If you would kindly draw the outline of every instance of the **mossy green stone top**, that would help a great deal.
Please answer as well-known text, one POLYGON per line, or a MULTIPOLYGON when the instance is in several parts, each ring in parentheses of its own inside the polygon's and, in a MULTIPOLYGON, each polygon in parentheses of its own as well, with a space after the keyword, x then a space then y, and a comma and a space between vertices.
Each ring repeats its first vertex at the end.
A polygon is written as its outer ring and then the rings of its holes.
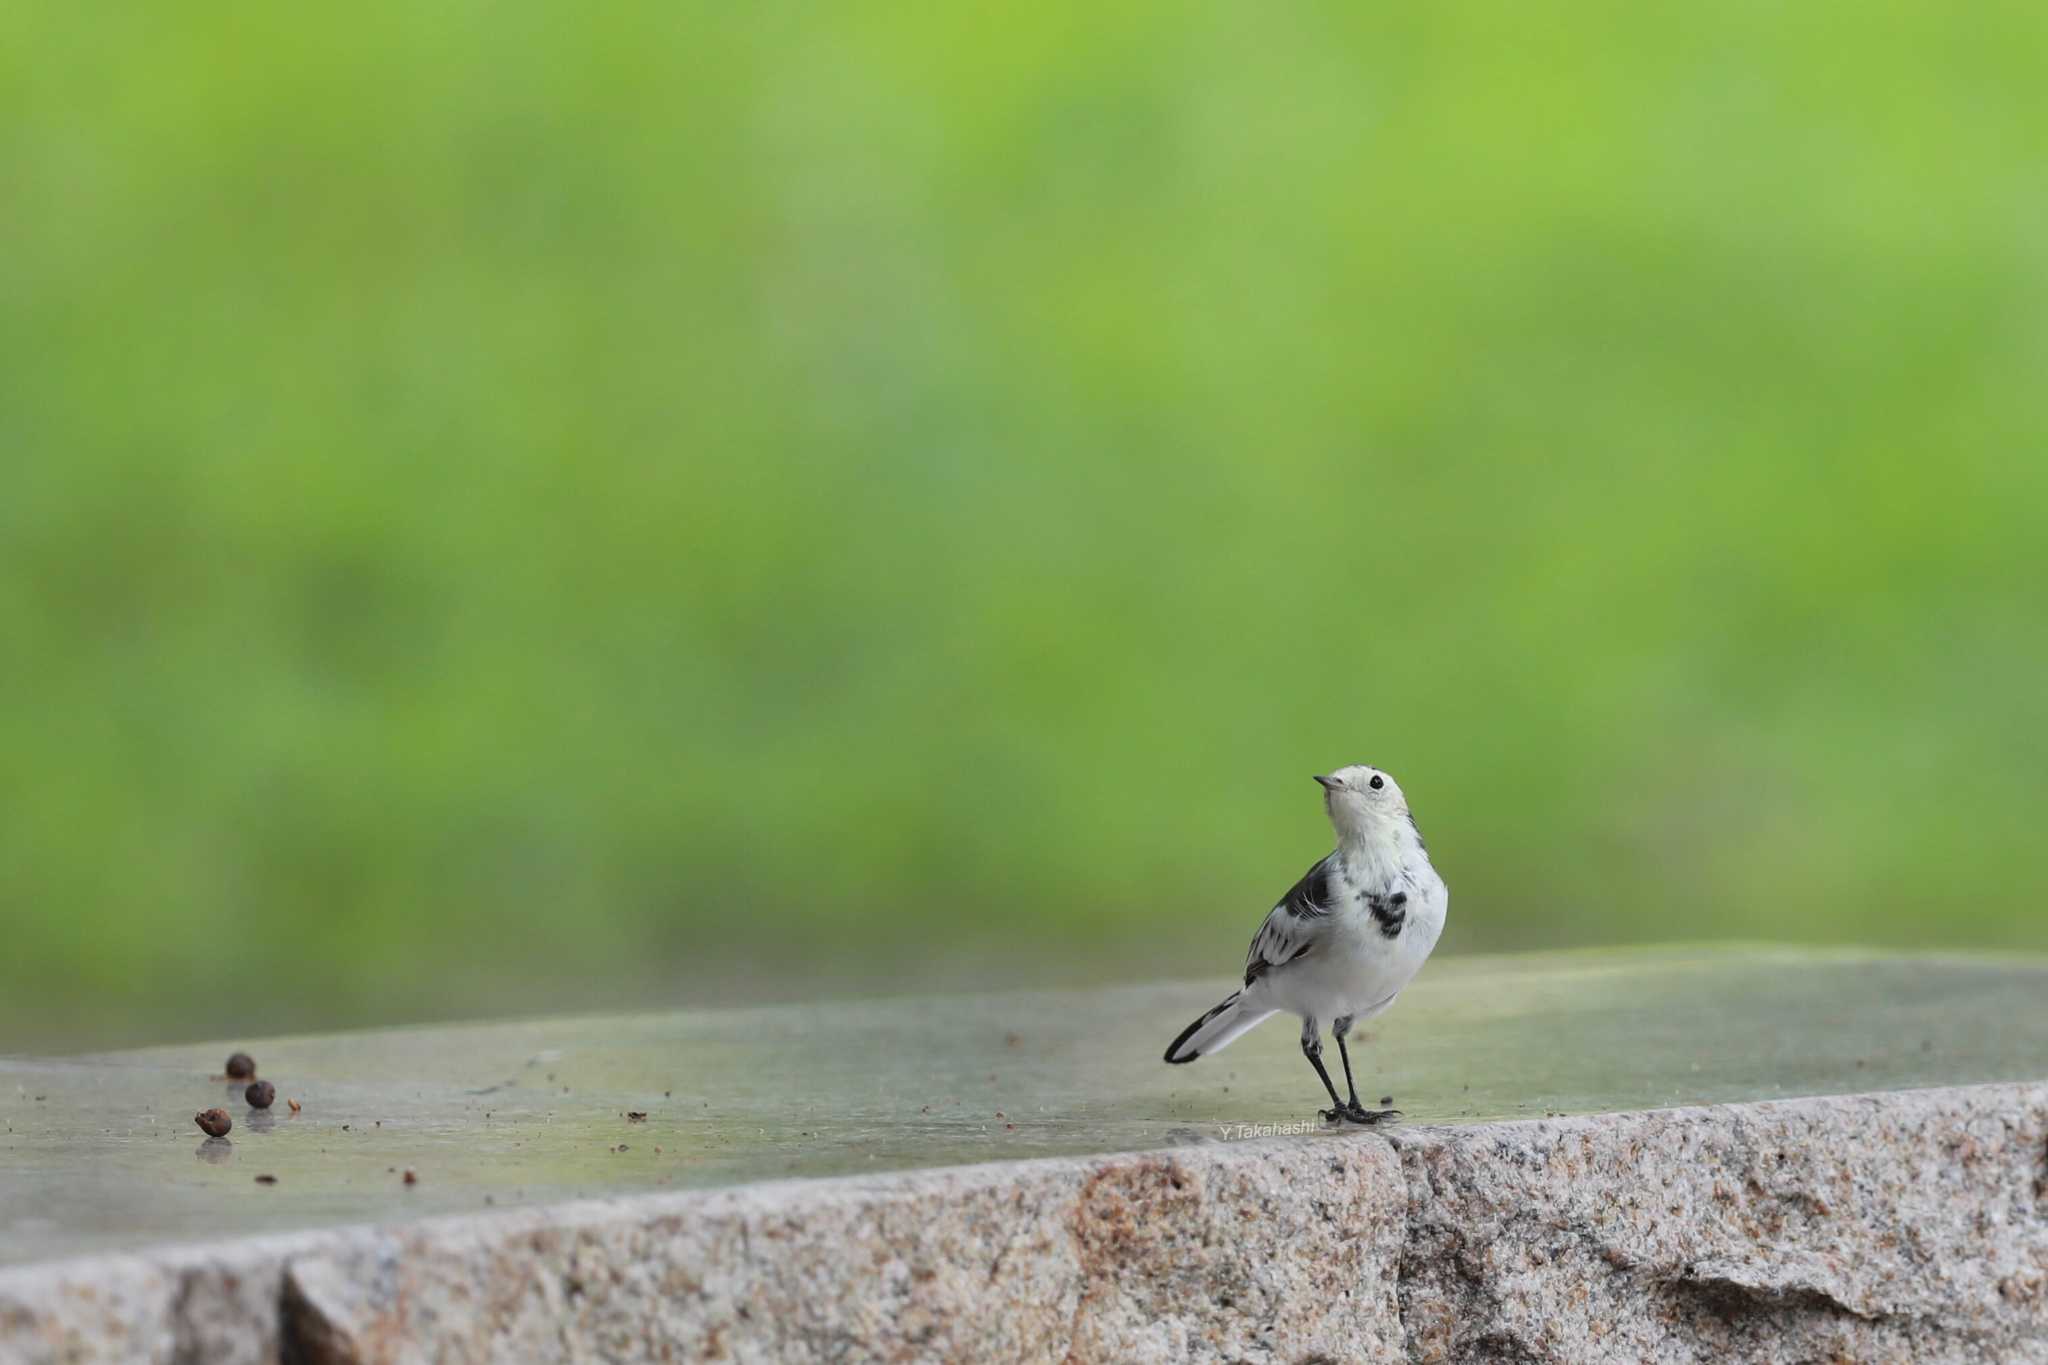
MULTIPOLYGON (((1166 1039, 1229 984, 1221 979, 1083 992, 940 997, 421 1028, 158 1048, 103 1056, 0 1061, 0 1264, 112 1249, 609 1194, 1174 1145, 1308 1123, 1314 1140, 1345 1140, 1313 1120, 1323 1096, 1286 1021, 1270 1022, 1219 1055, 1182 1068, 1158 1060, 1166 1039), (257 1115, 218 1071, 235 1048, 250 1050, 280 1099, 257 1115), (236 1123, 226 1141, 205 1139, 192 1115, 220 1105, 236 1123)), ((2048 1077, 2048 964, 2038 960, 1912 959, 1801 950, 1716 949, 1599 952, 1437 960, 1352 1050, 1363 1100, 1389 1096, 1413 1125, 2048 1077)))

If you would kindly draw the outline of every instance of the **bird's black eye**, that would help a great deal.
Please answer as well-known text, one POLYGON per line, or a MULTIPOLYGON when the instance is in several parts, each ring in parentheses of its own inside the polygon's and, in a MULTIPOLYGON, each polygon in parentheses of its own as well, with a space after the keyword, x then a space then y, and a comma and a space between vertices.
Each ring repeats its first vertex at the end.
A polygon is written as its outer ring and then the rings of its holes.
POLYGON ((1377 790, 1384 787, 1384 779, 1381 775, 1375 774, 1370 779, 1368 785, 1373 789, 1377 790))

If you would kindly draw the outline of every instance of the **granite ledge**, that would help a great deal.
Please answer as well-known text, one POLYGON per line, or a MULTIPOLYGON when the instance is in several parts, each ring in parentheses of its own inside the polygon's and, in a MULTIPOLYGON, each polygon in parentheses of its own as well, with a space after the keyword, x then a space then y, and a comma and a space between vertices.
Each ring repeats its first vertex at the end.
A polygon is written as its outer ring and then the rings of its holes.
POLYGON ((357 1362, 593 1360, 1170 1360, 1528 1362, 1785 1360, 2048 1361, 2048 1083, 1997 1084, 1444 1127, 1417 1126, 1235 1142, 1207 1140, 1165 1150, 655 1194, 57 1261, 0 1271, 0 1362, 357 1362))

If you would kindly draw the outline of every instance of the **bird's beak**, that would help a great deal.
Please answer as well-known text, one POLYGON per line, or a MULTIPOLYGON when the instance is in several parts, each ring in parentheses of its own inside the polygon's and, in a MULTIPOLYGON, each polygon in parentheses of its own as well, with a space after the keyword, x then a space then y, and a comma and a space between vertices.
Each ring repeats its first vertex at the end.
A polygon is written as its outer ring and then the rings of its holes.
POLYGON ((1339 789, 1340 784, 1330 777, 1316 774, 1313 779, 1327 790, 1332 791, 1339 789))

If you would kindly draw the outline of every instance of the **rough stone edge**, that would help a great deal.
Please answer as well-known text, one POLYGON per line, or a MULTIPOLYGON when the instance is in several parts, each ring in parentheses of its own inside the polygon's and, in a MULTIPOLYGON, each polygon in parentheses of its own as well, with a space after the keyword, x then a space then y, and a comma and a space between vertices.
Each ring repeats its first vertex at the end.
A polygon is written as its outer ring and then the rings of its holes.
POLYGON ((0 1271, 0 1362, 413 1360, 505 1358, 547 1347, 565 1357, 651 1359, 681 1340, 685 1357, 979 1357, 1360 1359, 1432 1361, 1746 1358, 1768 1339, 1856 1358, 2048 1360, 2048 1083, 2015 1083, 1228 1144, 618 1198, 91 1257, 0 1271))
POLYGON ((2012 1083, 1394 1132, 1409 1193, 1399 1291, 1408 1359, 1419 1362, 1752 1361, 2048 1362, 2048 1083, 2012 1083))
POLYGON ((636 1314, 694 1346, 676 1358, 846 1358, 862 1333, 894 1332, 903 1318, 924 1320, 934 1356, 1042 1358, 1086 1340, 1116 1358, 1180 1358, 1227 1344, 1234 1354, 1285 1352, 1289 1358, 1354 1358, 1357 1342, 1379 1342, 1372 1359, 1400 1359, 1395 1283, 1405 1195, 1394 1149, 1379 1137, 1358 1132, 1308 1142, 1281 1139, 618 1197, 80 1258, 0 1271, 0 1361, 302 1362, 427 1359, 406 1331, 433 1338, 433 1359, 667 1359, 656 1339, 610 1340, 636 1314), (1270 1257, 1240 1230, 1264 1220, 1325 1225, 1312 1265, 1270 1257), (1201 1293, 1180 1293, 1191 1280, 1197 1290, 1228 1282, 1265 1311, 1255 1321, 1201 1293), (1318 1313, 1283 1311, 1312 1291, 1318 1313), (1023 1301, 1042 1319, 1015 1330, 1023 1301), (972 1341, 943 1337, 956 1324, 975 1328, 972 1341), (579 1340, 536 1341, 550 1330, 579 1340))

